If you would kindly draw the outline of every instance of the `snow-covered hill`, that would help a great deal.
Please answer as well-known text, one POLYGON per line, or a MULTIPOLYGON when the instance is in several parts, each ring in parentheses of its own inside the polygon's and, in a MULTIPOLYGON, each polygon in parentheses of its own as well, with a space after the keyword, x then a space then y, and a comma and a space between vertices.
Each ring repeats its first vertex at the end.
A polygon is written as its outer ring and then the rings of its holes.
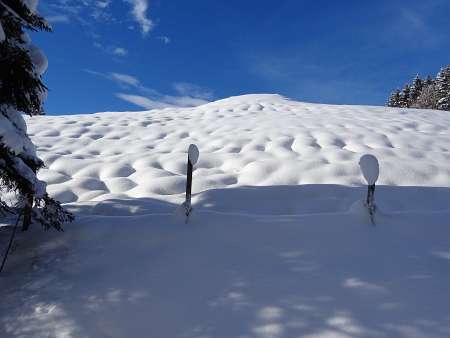
MULTIPOLYGON (((450 115, 446 112, 355 106, 336 106, 301 103, 276 95, 246 95, 217 101, 196 108, 155 110, 147 112, 111 113, 27 118, 28 131, 47 167, 38 176, 47 182, 49 193, 77 215, 76 223, 64 225, 65 233, 45 232, 36 226, 29 232, 20 234, 0 279, 0 337, 382 337, 448 337, 450 333, 450 185, 450 115), (375 193, 375 228, 363 203, 368 189, 357 162, 363 154, 376 155, 381 169, 375 193), (187 225, 179 207, 184 200, 187 148, 194 142, 201 152, 193 176, 193 212, 187 225)), ((5 247, 11 227, 0 227, 0 241, 5 247)))

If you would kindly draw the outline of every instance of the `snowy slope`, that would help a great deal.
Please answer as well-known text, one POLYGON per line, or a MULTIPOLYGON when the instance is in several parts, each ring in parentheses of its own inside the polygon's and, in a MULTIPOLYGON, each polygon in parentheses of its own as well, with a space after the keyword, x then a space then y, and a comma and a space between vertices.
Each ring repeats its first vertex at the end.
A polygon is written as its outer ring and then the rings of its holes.
MULTIPOLYGON (((48 192, 76 214, 77 222, 64 226, 65 233, 45 232, 35 226, 29 233, 20 234, 0 279, 0 336, 9 337, 444 337, 450 336, 450 188, 450 115, 445 112, 354 106, 335 106, 301 103, 276 95, 245 95, 186 109, 167 109, 136 113, 107 113, 27 118, 28 131, 47 167, 38 176, 48 183, 48 192), (376 211, 374 228, 363 202, 368 186, 357 163, 363 154, 376 155, 380 168, 375 195, 376 211), (179 207, 184 200, 187 151, 192 142, 201 150, 193 181, 193 213, 187 225, 179 207)), ((0 240, 4 247, 12 228, 0 226, 0 240)))

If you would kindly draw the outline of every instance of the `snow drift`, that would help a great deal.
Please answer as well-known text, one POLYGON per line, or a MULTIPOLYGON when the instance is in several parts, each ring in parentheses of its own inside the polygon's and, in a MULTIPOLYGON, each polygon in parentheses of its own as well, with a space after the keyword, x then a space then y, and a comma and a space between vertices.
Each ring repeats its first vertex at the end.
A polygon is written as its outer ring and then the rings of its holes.
MULTIPOLYGON (((396 337, 446 337, 450 335, 450 294, 447 287, 450 276, 450 115, 445 112, 354 106, 336 106, 301 103, 276 95, 244 95, 186 109, 174 108, 135 113, 115 113, 27 118, 29 133, 47 167, 38 176, 47 183, 48 192, 76 214, 77 221, 64 227, 66 233, 46 232, 34 226, 30 234, 20 234, 1 278, 0 335, 6 337, 396 337), (193 169, 193 210, 187 225, 177 209, 184 200, 187 152, 190 144, 196 144, 201 154, 193 169), (364 205, 368 183, 361 172, 359 159, 368 153, 378 158, 379 173, 368 163, 370 181, 377 173, 375 228, 364 205)), ((0 240, 5 244, 12 227, 0 227, 0 240)))

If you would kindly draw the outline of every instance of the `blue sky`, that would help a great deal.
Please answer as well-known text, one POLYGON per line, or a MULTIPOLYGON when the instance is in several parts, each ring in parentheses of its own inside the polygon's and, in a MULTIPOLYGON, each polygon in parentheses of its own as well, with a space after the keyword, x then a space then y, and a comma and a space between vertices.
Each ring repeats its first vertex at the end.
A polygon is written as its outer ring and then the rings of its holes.
POLYGON ((31 34, 32 42, 43 50, 49 61, 49 67, 42 78, 51 91, 44 107, 48 115, 76 114, 109 111, 137 111, 170 106, 189 106, 237 95, 256 93, 276 93, 304 102, 340 104, 384 105, 392 91, 413 80, 416 74, 435 77, 440 68, 450 63, 450 0, 373 1, 351 0, 341 1, 329 0, 92 0, 39 0, 38 9, 53 26, 53 33, 40 32, 31 34))

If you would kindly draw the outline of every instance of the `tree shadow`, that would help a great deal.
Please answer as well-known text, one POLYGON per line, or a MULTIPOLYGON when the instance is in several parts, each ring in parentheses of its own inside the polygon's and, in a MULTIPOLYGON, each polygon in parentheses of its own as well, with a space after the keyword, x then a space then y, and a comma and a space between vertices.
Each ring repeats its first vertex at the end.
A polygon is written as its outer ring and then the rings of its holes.
POLYGON ((96 201, 66 204, 65 207, 73 213, 80 215, 114 216, 123 216, 127 217, 132 216, 137 216, 155 214, 169 214, 174 213, 178 205, 152 198, 129 198, 125 199, 108 199, 100 201, 96 201))
MULTIPOLYGON (((294 186, 246 186, 233 188, 213 189, 194 194, 192 198, 194 208, 200 210, 227 213, 235 213, 255 215, 300 215, 348 212, 356 200, 367 199, 367 186, 352 187, 348 186, 325 184, 309 184, 294 186)), ((387 212, 398 212, 402 211, 431 212, 450 210, 450 188, 444 187, 396 186, 386 186, 380 185, 375 188, 375 203, 380 211, 387 212)), ((102 201, 96 201, 66 204, 65 207, 75 214, 84 215, 125 216, 137 216, 155 214, 169 214, 174 213, 176 209, 184 200, 184 195, 180 194, 179 205, 154 198, 107 199, 102 201)))
MULTIPOLYGON (((8 267, 8 277, 1 280, 1 337, 58 335, 96 337, 295 337, 447 337, 450 331, 450 295, 447 289, 450 276, 450 229, 445 219, 437 224, 431 216, 424 217, 426 223, 408 218, 407 222, 391 222, 379 227, 370 226, 346 212, 354 201, 365 197, 366 189, 336 186, 309 185, 296 187, 252 187, 221 189, 197 194, 196 215, 187 225, 172 215, 176 205, 151 199, 108 201, 80 207, 79 212, 88 216, 76 221, 63 234, 31 228, 31 236, 24 237, 8 267), (314 215, 308 209, 294 209, 308 197, 318 200, 331 196, 327 208, 317 208, 314 215), (114 203, 123 203, 127 211, 114 207, 114 203), (264 213, 258 203, 267 209, 264 213), (266 196, 273 198, 265 203, 266 196)), ((388 212, 416 210, 422 200, 422 212, 443 211, 450 192, 448 188, 382 187, 376 190, 375 202, 388 212), (395 202, 404 198, 410 202, 395 202), (444 203, 434 201, 443 198, 444 203)))

